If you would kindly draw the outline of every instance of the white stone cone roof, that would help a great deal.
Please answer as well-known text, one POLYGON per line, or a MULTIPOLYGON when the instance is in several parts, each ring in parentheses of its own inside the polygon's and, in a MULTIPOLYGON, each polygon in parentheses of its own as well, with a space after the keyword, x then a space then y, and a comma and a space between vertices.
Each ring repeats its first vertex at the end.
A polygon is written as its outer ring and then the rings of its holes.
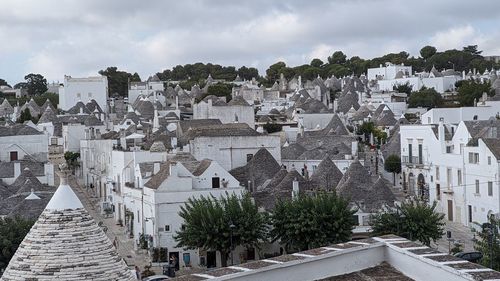
POLYGON ((92 280, 96 281, 121 280, 135 280, 134 276, 103 231, 85 209, 69 185, 67 185, 65 179, 61 179, 61 183, 51 200, 17 250, 1 279, 2 281, 21 280, 35 280, 39 281, 58 280, 92 280))

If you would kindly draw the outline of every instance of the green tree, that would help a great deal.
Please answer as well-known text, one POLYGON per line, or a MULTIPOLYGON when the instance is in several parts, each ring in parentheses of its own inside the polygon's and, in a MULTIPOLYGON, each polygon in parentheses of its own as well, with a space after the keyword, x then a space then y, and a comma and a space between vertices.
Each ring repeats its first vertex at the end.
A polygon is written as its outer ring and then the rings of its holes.
POLYGON ((480 225, 477 222, 476 224, 480 226, 481 230, 477 233, 476 238, 474 242, 474 249, 483 253, 483 257, 480 262, 483 266, 489 267, 495 270, 500 270, 500 234, 499 236, 500 222, 494 216, 490 216, 487 223, 480 225))
POLYGON ((29 95, 33 96, 38 95, 40 95, 46 92, 48 88, 47 87, 47 80, 40 74, 35 74, 31 73, 27 75, 24 78, 26 82, 25 86, 29 95))
POLYGON ((227 194, 218 200, 214 197, 206 197, 202 196, 198 199, 190 198, 186 204, 182 206, 179 215, 184 220, 184 224, 180 231, 177 231, 174 238, 178 244, 177 247, 184 247, 193 249, 198 248, 206 250, 220 251, 222 267, 227 266, 227 260, 228 256, 231 251, 231 232, 232 234, 233 249, 238 246, 259 248, 260 243, 266 240, 267 226, 267 217, 258 211, 258 207, 254 204, 250 195, 246 194, 240 199, 234 194, 227 194))
POLYGON ((101 70, 98 72, 99 74, 107 77, 108 81, 108 90, 110 95, 126 96, 128 92, 128 85, 129 81, 132 82, 141 82, 139 75, 136 73, 132 74, 124 71, 120 71, 117 67, 108 67, 104 70, 101 70))
POLYGON ((488 93, 486 94, 490 96, 494 95, 494 91, 491 88, 490 82, 481 83, 473 80, 464 80, 459 82, 461 83, 457 83, 458 87, 458 98, 460 105, 465 106, 473 106, 474 100, 478 101, 482 97, 483 93, 488 93))
POLYGON ((230 84, 222 83, 217 83, 209 86, 208 89, 206 96, 210 95, 214 95, 220 97, 225 97, 227 102, 231 101, 232 95, 232 87, 230 84))
POLYGON ((4 81, 6 80, 0 78, 0 86, 4 86, 11 87, 7 82, 8 81, 4 81))
POLYGON ((464 47, 463 46, 463 51, 469 53, 473 55, 479 55, 483 52, 478 50, 478 45, 469 45, 464 47))
POLYGON ((412 93, 408 99, 408 103, 411 108, 417 107, 421 107, 430 108, 439 107, 443 105, 443 99, 441 95, 433 88, 428 88, 424 87, 416 92, 412 93))
POLYGON ((384 163, 384 169, 388 172, 393 173, 393 183, 395 186, 396 182, 396 174, 399 174, 401 171, 401 158, 397 155, 393 154, 388 156, 384 163))
POLYGON ((243 66, 237 70, 237 74, 239 75, 241 79, 251 80, 253 78, 259 78, 259 74, 257 69, 253 67, 247 68, 249 67, 243 66))
POLYGON ((78 152, 74 152, 68 151, 64 153, 64 157, 68 166, 69 167, 74 168, 78 166, 78 158, 80 158, 80 153, 78 152))
POLYGON ((400 93, 406 93, 409 97, 411 93, 413 88, 412 87, 409 82, 407 82, 403 84, 397 84, 393 86, 393 90, 398 91, 400 93))
POLYGON ((5 217, 0 219, 0 269, 6 268, 9 262, 16 251, 18 247, 33 225, 34 221, 25 219, 20 217, 5 217))
POLYGON ((420 53, 421 57, 425 60, 431 57, 435 54, 436 54, 437 50, 435 47, 429 45, 424 47, 420 50, 420 53))
POLYGON ((270 134, 273 133, 278 132, 282 130, 282 125, 274 123, 271 123, 267 122, 267 123, 263 125, 263 129, 268 133, 270 134))
POLYGON ((330 244, 344 242, 350 239, 355 222, 353 218, 354 212, 349 207, 349 202, 333 193, 321 193, 313 196, 300 196, 296 199, 292 200, 284 200, 278 201, 271 215, 271 222, 272 228, 270 234, 273 240, 284 244, 287 251, 305 250, 330 244))
POLYGON ((322 66, 324 63, 323 61, 317 58, 314 58, 310 63, 310 65, 314 67, 318 67, 318 68, 322 66))
POLYGON ((270 66, 269 67, 266 71, 267 79, 269 81, 275 81, 279 79, 280 77, 280 72, 281 74, 286 67, 286 65, 285 63, 280 61, 270 66))
POLYGON ((335 51, 332 55, 328 57, 328 62, 331 64, 345 64, 347 56, 341 51, 335 51))
POLYGON ((37 123, 37 118, 33 117, 31 114, 30 110, 27 107, 25 110, 21 112, 20 116, 17 120, 17 123, 23 123, 30 120, 34 123, 37 123))
POLYGON ((356 133, 358 135, 363 135, 365 141, 369 138, 371 133, 375 130, 375 126, 373 122, 364 122, 359 126, 358 127, 356 133))
POLYGON ((404 237, 413 241, 419 241, 425 245, 430 246, 431 241, 435 241, 441 238, 443 234, 445 222, 443 220, 445 215, 436 212, 436 207, 437 203, 435 201, 430 207, 427 203, 420 201, 408 201, 386 212, 381 212, 376 214, 371 217, 370 222, 373 231, 373 235, 395 234, 404 237))

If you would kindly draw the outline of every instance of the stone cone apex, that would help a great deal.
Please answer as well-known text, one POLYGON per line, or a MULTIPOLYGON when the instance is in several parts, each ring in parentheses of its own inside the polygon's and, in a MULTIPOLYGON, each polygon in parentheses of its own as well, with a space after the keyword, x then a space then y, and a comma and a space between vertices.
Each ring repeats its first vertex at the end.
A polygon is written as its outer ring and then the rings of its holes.
POLYGON ((80 201, 67 182, 66 176, 64 173, 61 177, 61 183, 51 200, 21 244, 15 253, 1 279, 2 281, 23 280, 35 280, 39 281, 58 280, 136 280, 134 276, 103 231, 85 209, 80 201))

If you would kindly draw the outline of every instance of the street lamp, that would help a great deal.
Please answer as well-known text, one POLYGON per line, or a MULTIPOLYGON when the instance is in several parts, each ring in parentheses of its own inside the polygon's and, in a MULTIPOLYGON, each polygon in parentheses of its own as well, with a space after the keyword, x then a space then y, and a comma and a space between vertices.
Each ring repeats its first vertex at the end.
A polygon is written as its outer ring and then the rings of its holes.
POLYGON ((233 230, 236 226, 234 225, 232 221, 230 221, 230 226, 229 224, 230 230, 230 247, 231 261, 231 265, 234 265, 233 254, 233 230))

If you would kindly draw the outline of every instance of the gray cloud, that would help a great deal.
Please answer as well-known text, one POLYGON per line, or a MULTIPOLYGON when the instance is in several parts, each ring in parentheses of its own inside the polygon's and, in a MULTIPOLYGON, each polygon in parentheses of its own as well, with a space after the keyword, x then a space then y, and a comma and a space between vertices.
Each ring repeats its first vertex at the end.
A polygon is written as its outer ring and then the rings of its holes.
POLYGON ((65 1, 3 0, 0 12, 0 38, 4 39, 0 47, 0 76, 12 83, 19 82, 27 72, 40 72, 50 80, 61 80, 64 74, 76 76, 95 74, 98 70, 111 65, 130 71, 137 71, 143 77, 176 65, 201 61, 239 66, 248 65, 258 67, 262 72, 270 64, 282 59, 290 65, 308 63, 314 56, 325 60, 328 55, 339 49, 351 56, 371 57, 405 50, 416 56, 421 47, 427 44, 435 45, 439 48, 460 48, 465 44, 479 44, 486 54, 500 54, 500 33, 496 29, 500 22, 496 12, 500 9, 500 1, 479 1, 471 2, 450 0, 440 1, 409 1, 387 0, 363 1, 268 1, 264 0, 248 1, 221 0, 217 1, 188 0, 180 1, 133 1, 107 0, 65 1))

